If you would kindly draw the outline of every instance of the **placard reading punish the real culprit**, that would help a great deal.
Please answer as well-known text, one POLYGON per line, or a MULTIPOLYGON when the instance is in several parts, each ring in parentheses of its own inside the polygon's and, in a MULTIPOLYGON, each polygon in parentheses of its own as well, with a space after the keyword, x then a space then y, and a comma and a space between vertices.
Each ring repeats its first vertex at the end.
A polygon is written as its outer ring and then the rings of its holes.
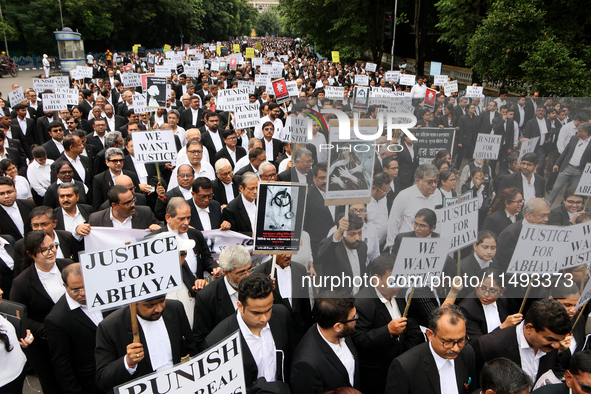
POLYGON ((80 257, 88 308, 90 312, 112 309, 135 302, 163 295, 182 288, 182 280, 177 247, 177 235, 173 233, 165 233, 160 236, 102 250, 83 254, 80 257))
POLYGON ((240 129, 252 127, 256 127, 260 122, 260 105, 258 101, 254 102, 256 103, 251 103, 243 105, 238 105, 234 107, 234 116, 233 118, 236 124, 236 128, 240 129))
POLYGON ((497 160, 498 158, 503 136, 499 135, 479 133, 476 142, 474 150, 473 159, 480 159, 497 160))
POLYGON ((173 130, 156 130, 154 131, 144 131, 133 133, 132 135, 135 157, 135 161, 142 163, 167 162, 175 161, 177 157, 176 143, 175 142, 173 130))
POLYGON ((235 88, 233 89, 227 89, 219 90, 218 92, 216 108, 223 111, 234 111, 235 106, 240 106, 244 105, 249 104, 249 88, 235 88))
POLYGON ((326 86, 325 88, 324 86, 325 96, 327 99, 336 100, 342 100, 344 97, 344 87, 326 86))

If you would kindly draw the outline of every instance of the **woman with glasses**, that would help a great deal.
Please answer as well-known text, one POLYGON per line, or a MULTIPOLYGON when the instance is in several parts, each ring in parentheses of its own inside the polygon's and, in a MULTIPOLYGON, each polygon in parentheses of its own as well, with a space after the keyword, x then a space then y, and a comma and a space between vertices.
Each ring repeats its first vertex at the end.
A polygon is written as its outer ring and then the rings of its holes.
POLYGON ((44 393, 62 393, 61 389, 53 370, 47 342, 44 321, 47 315, 65 292, 62 278, 60 272, 72 260, 56 259, 57 244, 53 242, 52 238, 43 230, 33 230, 27 234, 24 241, 26 269, 14 280, 10 296, 11 301, 17 302, 26 306, 28 314, 26 324, 36 339, 25 351, 28 360, 39 378, 44 393))
POLYGON ((584 204, 584 197, 575 195, 576 190, 576 186, 571 186, 566 189, 563 201, 561 205, 551 210, 547 224, 548 225, 557 225, 566 226, 575 224, 578 217, 585 213, 583 208, 584 204))
POLYGON ((439 173, 439 184, 438 189, 442 196, 442 207, 446 207, 445 199, 450 199, 457 198, 456 187, 456 180, 457 180, 454 170, 444 170, 439 173))
POLYGON ((26 178, 22 176, 18 175, 18 170, 15 164, 9 159, 4 159, 0 161, 0 175, 8 177, 13 180, 18 199, 33 199, 30 185, 26 178))
POLYGON ((459 305, 466 317, 466 332, 470 339, 471 344, 475 342, 480 336, 485 335, 497 329, 504 329, 519 324, 523 318, 522 314, 507 315, 507 299, 501 297, 506 288, 500 286, 502 283, 499 271, 489 267, 481 271, 477 276, 484 279, 480 281, 478 287, 466 298, 462 301, 459 305))
POLYGON ((523 194, 516 188, 508 188, 501 191, 497 196, 491 210, 492 213, 485 219, 481 230, 488 230, 499 236, 504 229, 511 224, 523 218, 521 211, 524 205, 523 194))

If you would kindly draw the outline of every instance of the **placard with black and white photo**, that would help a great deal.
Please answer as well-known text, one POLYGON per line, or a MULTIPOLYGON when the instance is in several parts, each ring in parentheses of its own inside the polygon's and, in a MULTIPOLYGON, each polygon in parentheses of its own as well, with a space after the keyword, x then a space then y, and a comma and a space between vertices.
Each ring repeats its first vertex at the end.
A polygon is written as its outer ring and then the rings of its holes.
POLYGON ((146 81, 147 103, 147 108, 166 108, 167 78, 159 77, 147 77, 146 81))

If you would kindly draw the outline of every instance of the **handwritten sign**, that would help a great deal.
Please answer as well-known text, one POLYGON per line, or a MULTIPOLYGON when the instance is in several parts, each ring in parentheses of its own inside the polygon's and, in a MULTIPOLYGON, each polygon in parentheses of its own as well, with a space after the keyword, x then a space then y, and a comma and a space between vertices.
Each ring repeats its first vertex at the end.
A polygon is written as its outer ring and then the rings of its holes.
POLYGON ((479 133, 475 145, 473 158, 478 159, 482 159, 497 160, 502 141, 503 136, 501 135, 487 134, 479 133))

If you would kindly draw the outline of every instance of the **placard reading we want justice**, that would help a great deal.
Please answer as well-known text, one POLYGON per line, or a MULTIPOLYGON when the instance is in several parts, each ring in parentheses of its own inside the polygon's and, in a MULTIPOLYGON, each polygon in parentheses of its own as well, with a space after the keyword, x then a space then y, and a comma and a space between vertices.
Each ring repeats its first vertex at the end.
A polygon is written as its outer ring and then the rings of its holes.
POLYGON ((143 163, 164 162, 168 162, 175 161, 177 157, 176 145, 173 132, 172 130, 159 130, 157 131, 149 131, 132 133, 132 137, 136 161, 143 163))

